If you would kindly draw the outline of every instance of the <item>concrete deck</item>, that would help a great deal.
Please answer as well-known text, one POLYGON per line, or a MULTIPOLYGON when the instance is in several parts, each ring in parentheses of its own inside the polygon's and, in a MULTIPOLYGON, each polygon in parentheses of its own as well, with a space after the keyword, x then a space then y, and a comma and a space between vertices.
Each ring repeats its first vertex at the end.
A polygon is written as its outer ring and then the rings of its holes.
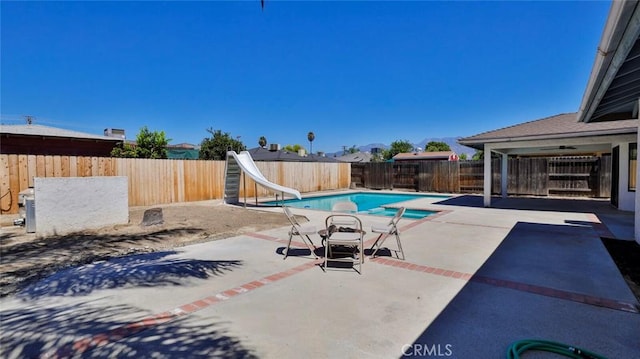
MULTIPOLYGON (((0 358, 44 357, 82 357, 233 358, 240 357, 283 358, 306 357, 377 358, 407 357, 504 358, 508 346, 516 340, 537 338, 562 342, 589 350, 611 358, 635 358, 640 352, 638 303, 601 242, 600 236, 630 239, 633 233, 633 217, 611 209, 604 200, 494 199, 493 208, 482 208, 481 196, 462 196, 448 200, 422 199, 406 202, 407 207, 441 211, 423 220, 402 219, 399 224, 406 257, 405 262, 386 255, 375 259, 366 258, 361 275, 349 268, 323 271, 300 241, 287 259, 282 261, 288 227, 284 227, 176 249, 172 251, 140 255, 64 270, 23 290, 18 295, 0 300, 2 335, 0 358)), ((319 227, 323 225, 327 212, 293 209, 319 227)), ((389 218, 360 215, 366 227, 386 222, 389 218)), ((371 244, 375 236, 370 233, 364 238, 371 244)), ((391 238, 385 244, 393 249, 394 242, 391 238)), ((280 208, 246 209, 280 211, 280 208)))

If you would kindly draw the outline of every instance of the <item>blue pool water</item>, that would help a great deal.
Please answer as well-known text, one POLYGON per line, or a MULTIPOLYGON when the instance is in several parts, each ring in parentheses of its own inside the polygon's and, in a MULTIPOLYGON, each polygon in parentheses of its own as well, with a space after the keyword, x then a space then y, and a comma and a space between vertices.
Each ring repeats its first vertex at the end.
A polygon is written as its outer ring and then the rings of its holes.
MULTIPOLYGON (((285 200, 284 204, 288 206, 299 208, 306 208, 326 211, 330 211, 334 204, 341 201, 351 201, 357 204, 358 208, 358 213, 365 213, 374 215, 389 216, 393 216, 396 212, 396 208, 385 208, 384 206, 395 203, 422 198, 449 198, 449 196, 443 196, 412 194, 373 193, 372 193, 351 193, 347 194, 311 197, 300 200, 295 199, 285 200)), ((424 210, 407 209, 403 217, 410 218, 423 218, 436 212, 424 210)), ((280 204, 282 201, 277 202, 273 201, 265 204, 280 204)))

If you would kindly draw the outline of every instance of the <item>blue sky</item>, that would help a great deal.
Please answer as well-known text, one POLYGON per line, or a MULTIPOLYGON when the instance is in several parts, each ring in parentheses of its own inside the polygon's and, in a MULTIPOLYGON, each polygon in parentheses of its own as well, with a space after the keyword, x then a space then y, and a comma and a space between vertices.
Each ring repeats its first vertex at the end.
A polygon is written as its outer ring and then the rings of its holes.
POLYGON ((465 136, 578 109, 610 6, 608 1, 497 2, 365 1, 267 1, 263 12, 257 0, 221 2, 5 2, 1 2, 1 119, 3 124, 22 123, 25 115, 35 116, 36 123, 98 134, 106 128, 123 128, 132 140, 142 126, 165 131, 173 143, 187 142, 197 144, 207 135, 206 128, 219 129, 237 137, 249 148, 257 146, 259 136, 265 136, 269 143, 308 145, 307 132, 314 131, 313 151, 337 152, 340 148, 404 140, 416 143, 426 138, 465 136))

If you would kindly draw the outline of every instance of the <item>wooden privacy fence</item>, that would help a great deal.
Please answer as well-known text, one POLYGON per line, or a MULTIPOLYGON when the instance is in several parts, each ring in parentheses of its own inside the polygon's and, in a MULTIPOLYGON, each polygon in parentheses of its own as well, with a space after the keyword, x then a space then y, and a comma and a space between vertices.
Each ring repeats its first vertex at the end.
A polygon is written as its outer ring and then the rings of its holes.
MULTIPOLYGON (((482 192, 483 186, 483 170, 484 166, 482 161, 467 161, 461 162, 439 161, 426 161, 413 163, 393 163, 389 162, 379 163, 352 163, 352 182, 357 186, 373 189, 385 189, 400 188, 426 192, 448 192, 452 193, 467 192, 482 192)), ((494 169, 494 185, 499 191, 500 185, 499 160, 493 160, 494 169), (496 167, 499 172, 495 172, 496 167)))
MULTIPOLYGON (((77 177, 100 176, 128 176, 129 206, 140 206, 217 199, 223 199, 225 161, 135 159, 68 156, 13 155, 0 154, 0 214, 12 214, 18 212, 18 192, 33 186, 33 177, 77 177)), ((348 188, 351 180, 351 171, 349 163, 305 162, 255 162, 266 178, 281 185, 297 189, 302 193, 316 191, 348 188)), ((254 182, 249 177, 241 180, 241 196, 245 196, 244 187, 248 197, 273 195, 270 191, 260 186, 256 187, 254 182)), ((69 188, 69 194, 73 195, 73 188, 69 188)))
MULTIPOLYGON (((611 156, 585 157, 508 158, 507 191, 509 195, 531 195, 546 196, 550 195, 604 197, 609 197, 611 190, 611 156)), ((358 186, 375 189, 405 188, 423 192, 478 193, 483 192, 484 161, 425 161, 409 163, 352 163, 352 181, 358 186)), ((499 194, 501 189, 501 159, 492 159, 492 194, 499 194)))

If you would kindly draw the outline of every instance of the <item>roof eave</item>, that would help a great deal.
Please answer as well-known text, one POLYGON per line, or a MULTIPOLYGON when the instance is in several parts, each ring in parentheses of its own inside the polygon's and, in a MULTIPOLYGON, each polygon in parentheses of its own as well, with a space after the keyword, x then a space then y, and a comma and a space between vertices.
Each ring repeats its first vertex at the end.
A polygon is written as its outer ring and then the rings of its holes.
POLYGON ((486 143, 499 143, 519 141, 529 141, 549 139, 579 138, 582 137, 590 137, 636 133, 637 133, 638 127, 630 127, 626 128, 615 129, 603 131, 592 131, 573 133, 566 133, 542 135, 508 137, 501 137, 478 139, 467 139, 469 140, 462 139, 458 140, 459 144, 475 148, 478 148, 473 145, 482 145, 486 143))
POLYGON ((640 32, 640 12, 638 8, 638 1, 613 1, 597 51, 596 56, 578 114, 578 122, 590 122, 594 120, 593 116, 606 92, 636 41, 640 32))

